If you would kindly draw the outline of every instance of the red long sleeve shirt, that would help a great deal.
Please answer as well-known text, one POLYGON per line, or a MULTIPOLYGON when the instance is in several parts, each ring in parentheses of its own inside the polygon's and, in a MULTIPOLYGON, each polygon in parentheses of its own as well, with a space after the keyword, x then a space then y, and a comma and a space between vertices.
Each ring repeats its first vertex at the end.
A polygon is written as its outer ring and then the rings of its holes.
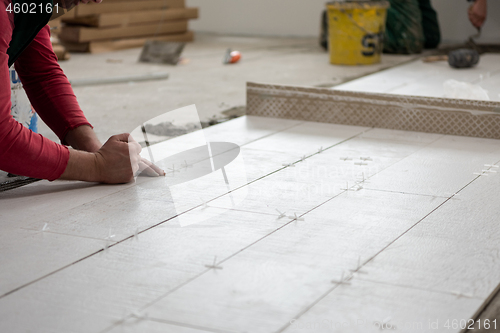
MULTIPOLYGON (((69 158, 68 148, 45 138, 39 134, 34 133, 13 119, 11 115, 11 93, 7 52, 14 27, 14 14, 9 13, 5 10, 11 0, 0 0, 0 169, 14 174, 43 179, 54 180, 60 177, 66 168, 69 158)), ((29 46, 24 50, 15 63, 16 70, 32 105, 42 119, 63 142, 68 131, 83 125, 90 125, 79 106, 70 84, 57 62, 57 58, 52 49, 49 26, 45 26, 29 46)))

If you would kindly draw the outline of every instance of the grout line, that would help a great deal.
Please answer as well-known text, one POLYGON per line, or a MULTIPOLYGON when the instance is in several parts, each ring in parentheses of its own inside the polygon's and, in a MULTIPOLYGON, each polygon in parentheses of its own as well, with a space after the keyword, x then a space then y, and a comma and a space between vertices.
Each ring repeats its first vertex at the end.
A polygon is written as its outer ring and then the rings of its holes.
POLYGON ((363 189, 370 191, 374 191, 390 193, 394 193, 406 195, 422 196, 436 198, 449 198, 455 194, 457 193, 452 194, 449 196, 444 196, 428 194, 416 193, 407 192, 401 191, 389 190, 379 189, 369 188, 363 187, 363 189))
MULTIPOLYGON (((44 234, 48 234, 61 235, 71 237, 86 239, 98 241, 105 241, 108 239, 104 238, 98 238, 86 236, 83 236, 71 234, 60 232, 51 231, 50 228, 50 224, 48 224, 48 230, 36 231, 38 230, 25 228, 20 227, 19 229, 22 230, 27 231, 34 232, 34 234, 38 234, 43 232, 44 234)), ((115 243, 118 241, 113 241, 111 242, 115 243)))
POLYGON ((149 318, 150 322, 151 321, 178 326, 202 330, 215 333, 235 333, 231 331, 222 330, 195 325, 178 322, 155 318, 149 318))
MULTIPOLYGON (((203 326, 195 325, 173 321, 156 318, 147 316, 147 318, 142 320, 175 326, 189 328, 199 330, 206 332, 219 333, 235 333, 235 332, 223 330, 216 329, 203 326)), ((134 315, 129 315, 101 331, 99 333, 105 333, 117 327, 124 325, 126 320, 130 318, 134 318, 134 315)))
MULTIPOLYGON (((414 290, 425 291, 439 294, 451 296, 457 296, 453 292, 440 290, 436 290, 424 288, 421 288, 409 285, 398 284, 381 281, 367 279, 361 277, 360 279, 358 276, 358 280, 366 282, 391 286, 414 290)), ((467 297, 471 299, 481 300, 485 299, 481 296, 475 296, 471 297, 467 297)))

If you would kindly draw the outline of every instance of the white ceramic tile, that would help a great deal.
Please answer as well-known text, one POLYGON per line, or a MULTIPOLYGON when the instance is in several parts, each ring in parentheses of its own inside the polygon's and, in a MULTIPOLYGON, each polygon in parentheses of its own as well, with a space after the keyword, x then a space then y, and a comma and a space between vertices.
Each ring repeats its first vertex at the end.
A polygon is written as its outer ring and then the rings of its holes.
POLYGON ((46 223, 51 231, 55 233, 100 239, 105 247, 105 240, 118 241, 134 234, 137 230, 141 230, 166 220, 176 215, 175 207, 171 201, 161 201, 149 200, 141 196, 141 189, 136 186, 100 199, 63 211, 50 214, 39 214, 23 224, 23 228, 31 230, 41 230, 46 223))
POLYGON ((246 148, 273 151, 292 154, 297 156, 308 155, 316 153, 320 147, 326 148, 360 134, 369 129, 365 127, 340 125, 310 122, 307 122, 259 140, 245 146, 246 148))
POLYGON ((430 76, 434 76, 436 72, 432 67, 425 64, 420 60, 417 60, 410 63, 401 65, 379 72, 336 86, 332 89, 337 90, 370 92, 377 93, 388 93, 399 87, 406 86, 430 76))
POLYGON ((362 264, 386 246, 433 209, 440 203, 428 197, 360 190, 362 191, 342 195, 304 216, 305 220, 291 223, 223 263, 223 269, 203 276, 180 288, 146 310, 152 318, 175 321, 216 329, 233 331, 272 332, 276 331, 295 315, 312 304, 334 285, 330 281, 340 279, 342 272, 350 273, 348 269, 356 269, 358 261, 362 264))
POLYGON ((44 276, 73 263, 84 257, 102 249, 102 242, 96 240, 51 233, 50 228, 43 231, 33 231, 11 228, 4 228, 0 234, 0 268, 0 295, 3 295, 44 276))
POLYGON ((401 95, 407 95, 433 97, 444 97, 444 81, 451 79, 474 84, 478 84, 489 92, 490 101, 500 101, 499 92, 496 78, 500 70, 500 56, 496 54, 483 54, 478 65, 472 68, 458 70, 450 67, 446 61, 430 63, 424 63, 421 59, 357 79, 332 88, 336 90, 356 91, 378 93, 387 93, 401 95))
POLYGON ((462 191, 454 198, 427 217, 417 226, 392 245, 367 266, 368 274, 365 278, 370 280, 450 293, 457 292, 484 299, 500 284, 500 250, 499 246, 500 230, 498 223, 500 212, 498 197, 498 189, 500 185, 500 174, 491 173, 489 177, 480 177, 462 191))
POLYGON ((481 304, 481 300, 460 298, 450 295, 363 281, 354 278, 349 285, 341 286, 332 291, 302 316, 298 318, 290 318, 288 326, 282 331, 287 332, 370 332, 393 331, 409 333, 416 332, 459 332, 461 329, 453 329, 453 321, 467 320, 481 304), (445 327, 447 321, 450 328, 445 327))
MULTIPOLYGON (((211 202, 213 206, 279 215, 279 211, 291 216, 295 213, 302 214, 315 207, 319 204, 340 193, 348 186, 353 187, 356 181, 360 181, 365 177, 366 183, 359 185, 368 187, 370 183, 370 177, 380 172, 408 156, 425 147, 423 143, 407 141, 400 142, 383 139, 385 134, 381 132, 373 135, 379 138, 377 139, 363 137, 351 139, 321 153, 307 158, 302 162, 296 162, 294 167, 283 168, 283 163, 297 161, 293 160, 274 160, 276 172, 247 186, 244 190, 248 192, 240 203, 235 205, 227 200, 218 199, 211 202), (360 158, 367 158, 370 160, 364 160, 360 158)), ((252 165, 259 162, 253 158, 258 151, 252 150, 255 154, 248 157, 247 164, 252 165)), ((238 193, 239 189, 232 193, 238 193)))
MULTIPOLYGON (((215 255, 218 262, 234 254, 280 227, 283 223, 264 215, 220 210, 221 214, 200 224, 182 228, 175 219, 161 226, 144 232, 135 239, 130 239, 111 247, 105 252, 99 253, 5 297, 0 298, 0 331, 5 332, 32 331, 55 332, 99 332, 116 324, 122 319, 202 273, 217 274, 204 265, 212 265, 215 255)), ((207 208, 213 213, 218 210, 214 208, 207 208)))
POLYGON ((48 217, 59 212, 63 212, 90 202, 101 199, 107 196, 129 188, 134 184, 118 185, 105 185, 92 183, 61 181, 47 182, 49 181, 40 181, 20 188, 0 193, 0 221, 1 219, 0 229, 6 226, 24 227, 35 219, 39 219, 42 216, 48 217))
POLYGON ((491 163, 500 159, 500 140, 450 136, 445 136, 373 177, 366 188, 414 193, 437 196, 450 196, 475 178, 474 173, 481 172, 484 164, 491 163))
POLYGON ((418 132, 387 129, 374 128, 370 130, 363 133, 358 137, 363 138, 368 138, 388 140, 400 143, 410 142, 415 143, 425 144, 429 144, 444 136, 445 135, 439 134, 418 132))
POLYGON ((301 121, 265 117, 251 116, 243 116, 227 122, 204 129, 204 133, 208 141, 218 142, 223 141, 231 142, 241 146, 245 145, 251 142, 298 125, 302 123, 301 121))

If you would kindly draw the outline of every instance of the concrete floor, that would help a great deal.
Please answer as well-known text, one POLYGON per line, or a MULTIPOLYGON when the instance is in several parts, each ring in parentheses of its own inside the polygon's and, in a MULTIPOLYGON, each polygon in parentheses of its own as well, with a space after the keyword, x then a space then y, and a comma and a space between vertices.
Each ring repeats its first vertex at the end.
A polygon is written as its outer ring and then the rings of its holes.
MULTIPOLYGON (((376 65, 351 67, 329 65, 328 54, 320 48, 315 38, 283 38, 237 37, 203 34, 197 34, 195 42, 187 45, 182 56, 190 61, 186 64, 175 66, 137 63, 141 49, 133 49, 102 54, 73 54, 70 61, 61 62, 61 66, 70 80, 86 78, 134 75, 159 72, 167 72, 171 75, 168 80, 134 83, 128 83, 98 86, 78 87, 74 89, 82 108, 93 125, 99 138, 104 141, 114 134, 131 131, 142 123, 156 116, 183 106, 196 104, 202 121, 214 116, 221 117, 223 111, 239 106, 245 106, 245 85, 247 81, 292 85, 329 87, 387 68, 403 63, 416 56, 384 55, 382 63, 376 65), (235 65, 222 65, 222 59, 227 48, 242 51, 242 61, 235 65)), ((42 123, 38 131, 52 140, 57 140, 56 136, 42 123)))

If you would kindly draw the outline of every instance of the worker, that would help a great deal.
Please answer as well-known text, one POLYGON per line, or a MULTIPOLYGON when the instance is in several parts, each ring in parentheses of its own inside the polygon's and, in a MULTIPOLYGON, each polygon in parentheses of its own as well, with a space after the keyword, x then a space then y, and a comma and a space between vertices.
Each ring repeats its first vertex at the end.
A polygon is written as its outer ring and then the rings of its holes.
MULTIPOLYGON (((387 14, 386 33, 384 43, 384 52, 391 53, 400 53, 405 54, 420 53, 423 48, 430 49, 436 48, 440 44, 441 35, 436 12, 432 7, 430 0, 389 0, 391 6, 388 10, 387 14)), ((480 29, 484 23, 486 18, 487 0, 467 0, 474 3, 469 7, 468 13, 469 19, 475 28, 480 29)))
MULTIPOLYGON (((437 48, 441 40, 441 35, 436 11, 432 7, 430 0, 388 0, 390 4, 387 14, 386 28, 384 40, 384 52, 388 53, 407 54, 420 53, 424 48, 429 49, 437 48)), ((469 8, 468 13, 469 19, 474 27, 480 29, 485 22, 487 10, 487 0, 466 0, 474 3, 469 8)), ((326 50, 328 37, 328 29, 327 12, 323 12, 322 31, 320 38, 320 43, 326 50)))
MULTIPOLYGON (((79 106, 70 84, 57 62, 57 58, 52 49, 50 38, 50 30, 47 24, 52 14, 47 10, 52 4, 52 0, 31 0, 24 2, 37 12, 25 11, 22 6, 17 7, 17 14, 14 7, 24 3, 20 0, 0 0, 0 169, 13 174, 48 180, 76 180, 107 183, 125 183, 131 181, 136 173, 143 170, 149 175, 164 175, 163 171, 140 157, 141 146, 127 134, 113 135, 103 146, 100 142, 79 106), (51 141, 21 125, 11 116, 11 97, 9 69, 13 63, 32 105, 44 122, 57 134, 63 145, 51 141), (69 144, 74 149, 67 149, 69 144)), ((87 3, 91 0, 81 0, 80 3, 87 3)), ((92 0, 98 4, 103 0, 92 0)))

